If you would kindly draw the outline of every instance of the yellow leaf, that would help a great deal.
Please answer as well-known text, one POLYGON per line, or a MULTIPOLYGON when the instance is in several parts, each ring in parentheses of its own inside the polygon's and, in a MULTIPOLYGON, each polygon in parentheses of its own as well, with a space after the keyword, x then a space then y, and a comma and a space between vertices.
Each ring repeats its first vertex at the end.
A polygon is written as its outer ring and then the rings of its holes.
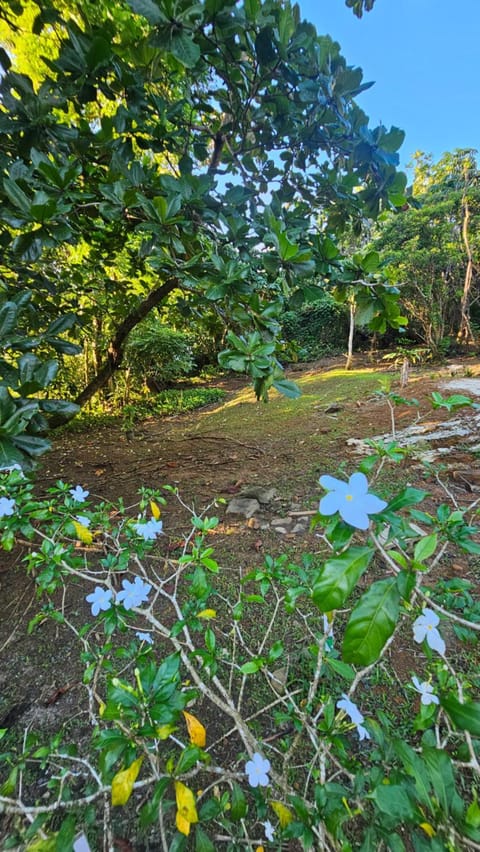
POLYGON ((106 704, 101 700, 100 699, 99 706, 99 714, 102 718, 106 708, 106 704))
POLYGON ((137 778, 144 758, 140 757, 131 764, 128 768, 117 773, 112 780, 112 805, 124 805, 129 799, 133 789, 133 786, 137 778))
POLYGON ((272 800, 270 804, 279 819, 280 825, 282 829, 286 827, 293 819, 293 815, 291 811, 284 805, 281 802, 272 800))
POLYGON ((198 613, 197 616, 198 618, 207 620, 212 619, 216 617, 216 610, 212 609, 205 609, 198 613))
POLYGON ((177 811, 176 816, 176 825, 179 832, 187 836, 189 835, 190 831, 191 824, 186 818, 181 815, 180 811, 177 811))
POLYGON ((262 846, 257 846, 255 852, 265 852, 264 847, 262 846))
POLYGON ((48 839, 47 837, 34 840, 26 847, 29 852, 54 852, 58 848, 57 844, 57 840, 58 832, 53 833, 48 839))
POLYGON ((93 536, 91 532, 83 525, 77 521, 73 519, 72 523, 75 529, 76 535, 80 542, 86 545, 90 545, 93 541, 93 536))
POLYGON ((191 714, 185 711, 182 711, 186 722, 191 744, 202 748, 206 745, 206 730, 202 724, 191 714))
POLYGON ((172 723, 168 723, 163 725, 156 728, 156 735, 159 739, 163 740, 167 739, 170 735, 172 733, 176 730, 176 726, 172 723))
MULTIPOLYGON (((195 801, 195 797, 193 791, 189 789, 186 785, 179 781, 175 781, 175 789, 177 809, 177 829, 178 827, 179 816, 181 818, 190 824, 198 822, 198 818, 195 801)), ((179 827, 179 831, 184 834, 190 832, 182 831, 179 827)))
POLYGON ((419 827, 423 829, 423 830, 430 838, 434 837, 436 833, 432 825, 426 822, 422 822, 419 827))
POLYGON ((154 501, 150 501, 150 507, 152 514, 153 518, 158 521, 160 517, 161 513, 161 511, 159 507, 154 501))

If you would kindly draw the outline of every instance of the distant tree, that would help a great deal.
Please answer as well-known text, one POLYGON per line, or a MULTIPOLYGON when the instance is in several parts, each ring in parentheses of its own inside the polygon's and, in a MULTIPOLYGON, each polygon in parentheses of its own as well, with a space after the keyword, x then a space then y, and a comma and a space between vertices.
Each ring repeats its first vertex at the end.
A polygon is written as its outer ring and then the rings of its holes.
POLYGON ((410 321, 410 326, 429 347, 436 351, 444 337, 452 336, 462 343, 471 343, 474 338, 471 322, 471 308, 478 302, 480 278, 480 182, 474 149, 460 149, 446 154, 435 164, 430 156, 418 151, 414 157, 415 171, 413 187, 413 196, 415 203, 396 216, 387 218, 381 225, 373 245, 382 255, 387 264, 388 279, 401 287, 401 298, 410 321))

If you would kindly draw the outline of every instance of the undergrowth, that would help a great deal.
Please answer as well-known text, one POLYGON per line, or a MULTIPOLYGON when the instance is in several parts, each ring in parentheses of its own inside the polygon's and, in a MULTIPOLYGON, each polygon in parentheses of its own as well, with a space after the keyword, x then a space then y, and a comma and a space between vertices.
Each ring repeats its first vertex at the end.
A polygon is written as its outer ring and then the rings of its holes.
POLYGON ((209 404, 221 401, 225 396, 225 391, 219 388, 189 388, 185 389, 170 389, 162 391, 154 396, 124 405, 122 409, 112 412, 99 411, 95 412, 82 411, 74 420, 58 431, 79 432, 84 432, 94 426, 106 426, 121 423, 124 430, 130 430, 136 423, 154 416, 170 416, 195 410, 209 404))

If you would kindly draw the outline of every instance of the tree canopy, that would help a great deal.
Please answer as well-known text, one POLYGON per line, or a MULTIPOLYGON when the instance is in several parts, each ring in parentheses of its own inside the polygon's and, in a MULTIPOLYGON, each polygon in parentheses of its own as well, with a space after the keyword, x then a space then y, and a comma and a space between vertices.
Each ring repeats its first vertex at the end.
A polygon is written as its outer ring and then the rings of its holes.
POLYGON ((403 131, 382 127, 371 129, 355 98, 371 85, 341 55, 339 45, 302 19, 299 7, 283 0, 204 0, 102 0, 96 2, 9 0, 2 12, 0 104, 0 217, 2 330, 9 372, 6 409, 23 407, 29 398, 30 415, 22 414, 22 430, 43 433, 49 420, 73 416, 75 405, 44 400, 47 381, 39 375, 34 391, 23 376, 42 369, 53 345, 61 355, 76 352, 76 344, 93 346, 96 355, 85 386, 72 395, 77 406, 85 403, 120 366, 129 332, 174 292, 184 313, 213 306, 227 329, 232 327, 240 341, 260 398, 276 383, 289 392, 274 352, 279 310, 294 296, 298 304, 316 289, 312 283, 340 269, 336 239, 346 227, 359 232, 363 221, 405 203, 406 177, 396 170, 403 131), (28 46, 40 38, 41 52, 32 58, 28 46), (33 337, 22 334, 27 324, 33 337))

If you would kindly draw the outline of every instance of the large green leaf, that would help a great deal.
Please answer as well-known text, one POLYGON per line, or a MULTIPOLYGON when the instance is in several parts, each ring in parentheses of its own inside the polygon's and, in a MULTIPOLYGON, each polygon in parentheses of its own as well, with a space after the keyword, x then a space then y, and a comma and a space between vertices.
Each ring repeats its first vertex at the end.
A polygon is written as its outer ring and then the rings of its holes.
POLYGON ((231 800, 231 808, 229 816, 232 820, 237 821, 243 818, 247 812, 247 803, 245 795, 241 787, 234 782, 232 787, 231 800))
POLYGON ((4 189, 11 202, 26 215, 29 215, 30 211, 31 203, 29 199, 15 181, 8 177, 3 180, 4 189))
POLYGON ((378 806, 379 810, 400 821, 405 820, 412 820, 415 816, 416 810, 403 786, 392 784, 380 784, 374 791, 370 797, 378 806))
POLYGON ((459 729, 468 731, 475 736, 480 737, 480 702, 468 701, 461 703, 455 696, 450 695, 441 697, 441 705, 444 709, 452 721, 459 729))
POLYGON ((353 610, 346 628, 342 649, 342 656, 345 661, 359 665, 369 665, 378 659, 385 644, 394 631, 398 619, 400 600, 400 596, 395 577, 375 582, 362 596, 353 610))
POLYGON ((14 401, 10 395, 8 389, 4 386, 0 384, 0 423, 5 423, 8 419, 14 415, 17 407, 14 401))
POLYGON ((157 4, 151 0, 127 0, 128 4, 134 13, 142 16, 146 18, 150 24, 155 25, 166 22, 168 20, 157 4))
POLYGON ((185 32, 181 32, 172 37, 171 42, 170 51, 179 61, 183 65, 188 68, 195 66, 199 59, 201 54, 199 45, 194 42, 189 34, 185 32))
POLYGON ((278 244, 278 246, 280 257, 283 261, 288 261, 298 256, 300 250, 298 246, 290 241, 285 233, 282 232, 278 234, 276 241, 278 244))
POLYGON ((39 403, 40 409, 46 413, 61 414, 72 418, 80 410, 80 406, 72 402, 56 399, 48 399, 46 400, 40 400, 39 403))
POLYGON ((436 549, 438 542, 438 536, 435 532, 424 537, 415 545, 414 556, 414 560, 419 563, 423 562, 432 556, 436 549))
POLYGON ((195 852, 215 852, 215 847, 214 845, 208 836, 198 825, 195 830, 195 852))
POLYGON ((397 127, 393 126, 390 131, 382 136, 380 142, 382 148, 387 151, 392 152, 396 152, 402 145, 405 139, 405 132, 397 127))
POLYGON ((18 310, 16 304, 12 302, 5 302, 0 310, 0 341, 5 341, 5 339, 14 329, 16 325, 17 315, 18 310))
POLYGON ((358 581, 368 566, 375 552, 373 548, 352 546, 341 556, 327 560, 321 569, 314 583, 312 595, 315 605, 323 612, 329 612, 342 606, 345 601, 355 587, 358 581))
POLYGON ((69 313, 59 317, 51 322, 48 326, 46 333, 48 336, 61 334, 63 332, 72 328, 77 321, 77 317, 74 313, 69 313))
POLYGON ((294 382, 290 380, 284 379, 277 379, 273 381, 273 387, 279 392, 291 399, 296 399, 301 395, 301 391, 298 385, 294 382))
POLYGON ((27 435, 15 436, 14 442, 17 448, 21 449, 25 453, 30 456, 35 457, 42 455, 50 449, 51 445, 50 441, 39 437, 27 435))
POLYGON ((13 444, 11 440, 5 437, 0 437, 0 469, 12 466, 16 464, 21 464, 24 460, 24 456, 21 450, 13 444))
POLYGON ((378 268, 380 261, 380 256, 378 252, 374 251, 370 251, 362 258, 360 263, 361 267, 365 273, 370 273, 375 272, 378 268))
POLYGON ((38 410, 38 403, 35 401, 28 401, 17 407, 7 420, 3 420, 0 427, 0 431, 3 435, 16 436, 25 430, 28 424, 38 410))
POLYGON ((428 492, 411 487, 406 487, 397 495, 390 502, 384 511, 385 512, 396 512, 400 509, 408 506, 417 504, 423 501, 428 494, 428 492))
POLYGON ((414 779, 417 799, 424 805, 428 806, 431 812, 434 813, 434 803, 430 791, 430 778, 423 760, 414 750, 414 749, 402 740, 395 740, 393 744, 394 749, 402 761, 405 771, 414 779))
POLYGON ((443 814, 451 813, 457 817, 463 812, 464 808, 463 804, 456 790, 454 773, 451 759, 447 752, 440 749, 424 746, 422 750, 422 757, 431 781, 432 788, 434 792, 435 799, 440 802, 443 814))

